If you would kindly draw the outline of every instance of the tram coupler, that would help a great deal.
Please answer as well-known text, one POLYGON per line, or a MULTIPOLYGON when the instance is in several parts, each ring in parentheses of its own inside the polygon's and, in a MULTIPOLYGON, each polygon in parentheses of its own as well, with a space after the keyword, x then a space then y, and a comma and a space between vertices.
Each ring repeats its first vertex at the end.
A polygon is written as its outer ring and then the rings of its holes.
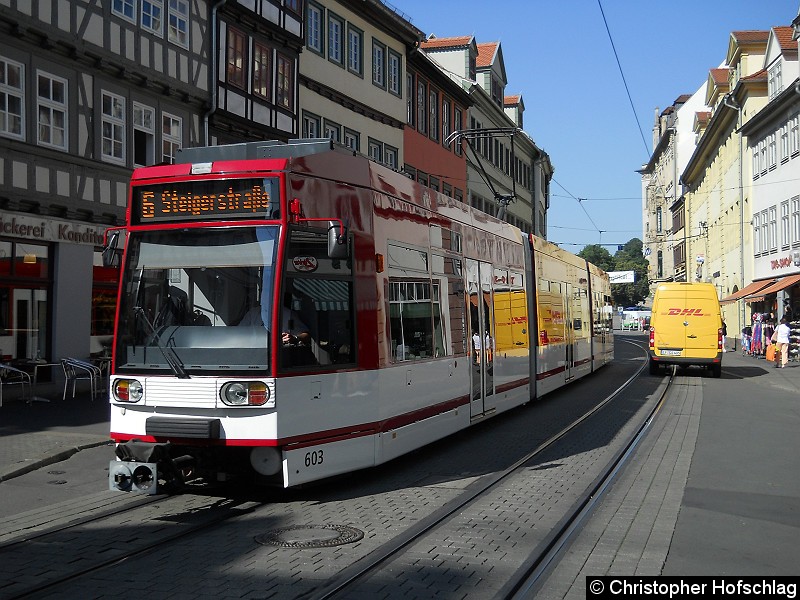
POLYGON ((135 439, 117 445, 115 452, 119 460, 109 462, 109 489, 113 491, 129 491, 153 495, 177 489, 183 486, 185 479, 184 472, 190 471, 194 465, 195 460, 192 456, 171 457, 171 443, 147 443, 135 439))

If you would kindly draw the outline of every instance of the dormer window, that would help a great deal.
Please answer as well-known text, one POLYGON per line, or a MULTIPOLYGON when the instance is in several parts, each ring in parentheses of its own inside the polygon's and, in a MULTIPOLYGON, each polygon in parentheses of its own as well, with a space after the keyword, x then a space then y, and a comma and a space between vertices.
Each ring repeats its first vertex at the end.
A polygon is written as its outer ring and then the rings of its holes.
POLYGON ((783 91, 781 61, 779 61, 768 70, 768 96, 770 100, 772 99, 783 91))
POLYGON ((503 92, 502 87, 497 79, 492 78, 491 83, 491 96, 495 103, 502 108, 503 106, 503 92))
POLYGON ((477 80, 476 79, 476 59, 473 55, 469 59, 469 79, 473 81, 477 80))

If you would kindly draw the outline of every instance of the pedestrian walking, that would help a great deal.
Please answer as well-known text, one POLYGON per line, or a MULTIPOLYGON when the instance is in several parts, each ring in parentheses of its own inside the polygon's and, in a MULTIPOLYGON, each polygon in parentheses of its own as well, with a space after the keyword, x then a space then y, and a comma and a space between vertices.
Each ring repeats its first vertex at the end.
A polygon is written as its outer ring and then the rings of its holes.
POLYGON ((722 320, 722 352, 727 352, 726 347, 727 329, 726 324, 724 320, 722 320))
POLYGON ((782 318, 778 327, 775 332, 777 348, 781 358, 776 357, 776 368, 782 368, 786 366, 788 359, 790 329, 788 324, 788 320, 784 317, 782 318))

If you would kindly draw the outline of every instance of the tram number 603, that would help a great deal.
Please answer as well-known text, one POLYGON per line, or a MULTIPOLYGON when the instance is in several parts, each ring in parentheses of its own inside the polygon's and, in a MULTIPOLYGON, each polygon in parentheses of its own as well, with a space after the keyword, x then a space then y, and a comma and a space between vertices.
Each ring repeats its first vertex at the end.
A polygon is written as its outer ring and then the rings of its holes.
POLYGON ((314 466, 322 464, 324 460, 323 451, 319 450, 306 453, 304 461, 306 467, 314 466))

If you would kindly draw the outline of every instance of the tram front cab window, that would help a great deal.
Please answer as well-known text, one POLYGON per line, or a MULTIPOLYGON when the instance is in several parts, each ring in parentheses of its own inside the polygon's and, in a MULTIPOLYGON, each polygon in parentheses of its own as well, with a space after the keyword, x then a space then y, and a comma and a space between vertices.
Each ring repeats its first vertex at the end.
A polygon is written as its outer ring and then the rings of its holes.
POLYGON ((116 368, 119 373, 211 375, 218 374, 269 372, 269 332, 266 323, 271 323, 275 249, 278 227, 213 228, 139 232, 130 236, 123 280, 117 341, 116 368), (257 312, 258 317, 243 326, 244 316, 257 312))
POLYGON ((355 340, 352 293, 352 266, 348 259, 329 258, 327 232, 303 228, 291 229, 284 268, 285 277, 281 295, 279 342, 280 346, 279 359, 281 368, 288 370, 306 370, 310 368, 331 369, 353 364, 355 360, 355 340))

